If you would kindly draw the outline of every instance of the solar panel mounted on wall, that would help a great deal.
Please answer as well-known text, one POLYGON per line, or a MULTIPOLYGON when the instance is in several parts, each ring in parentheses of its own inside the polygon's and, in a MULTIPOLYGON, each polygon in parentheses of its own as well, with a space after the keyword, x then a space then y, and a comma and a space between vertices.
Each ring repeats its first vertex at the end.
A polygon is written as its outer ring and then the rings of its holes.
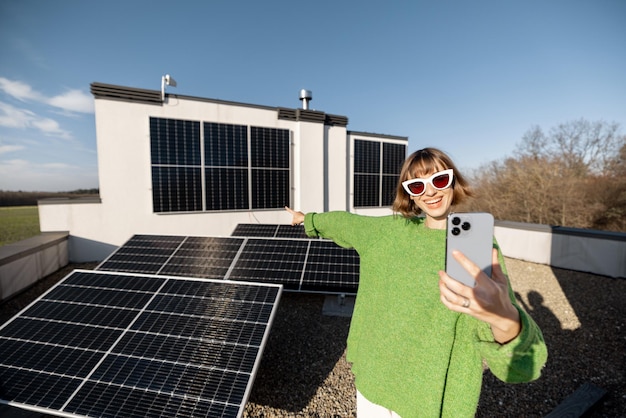
POLYGON ((354 201, 353 203, 355 207, 372 206, 379 206, 380 184, 380 142, 375 141, 355 140, 354 145, 354 201))
POLYGON ((382 195, 381 197, 383 206, 392 206, 394 200, 399 179, 402 165, 406 157, 406 145, 393 143, 383 142, 383 149, 382 180, 382 195))
POLYGON ((218 123, 180 120, 150 117, 150 131, 153 207, 154 212, 185 212, 280 208, 290 203, 290 130, 284 129, 218 123))
POLYGON ((153 210, 157 212, 174 212, 199 211, 203 210, 202 201, 202 180, 200 142, 200 122, 193 121, 157 118, 151 117, 149 121, 150 125, 151 163, 152 178, 153 210))
POLYGON ((406 145, 382 141, 355 139, 354 144, 354 189, 353 206, 358 207, 372 207, 391 206, 394 200, 400 169, 406 154, 406 145))
POLYGON ((153 276, 77 270, 0 328, 0 397, 2 402, 55 415, 113 417, 125 416, 186 417, 198 416, 235 417, 242 415, 281 293, 281 287, 276 285, 166 276, 153 276))
POLYGON ((281 208, 290 204, 290 130, 250 126, 251 161, 252 177, 251 183, 252 209, 273 208, 281 208))
POLYGON ((239 125, 207 122, 203 122, 205 150, 206 204, 207 210, 225 210, 250 209, 249 192, 249 171, 248 128, 244 125, 239 125))

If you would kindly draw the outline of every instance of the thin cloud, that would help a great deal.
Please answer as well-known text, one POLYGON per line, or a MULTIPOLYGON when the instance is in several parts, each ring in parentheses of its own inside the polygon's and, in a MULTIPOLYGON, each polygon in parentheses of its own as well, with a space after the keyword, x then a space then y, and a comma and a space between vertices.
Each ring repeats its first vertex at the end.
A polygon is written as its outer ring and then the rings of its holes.
POLYGON ((47 101, 51 105, 68 111, 84 113, 94 113, 94 105, 92 97, 75 88, 74 90, 70 90, 63 94, 51 98, 47 101))
POLYGON ((23 150, 26 147, 19 145, 0 145, 0 155, 9 153, 23 150))
POLYGON ((42 164, 42 167, 50 169, 59 170, 66 170, 71 168, 75 168, 75 166, 64 163, 44 163, 46 164, 42 164))
POLYGON ((7 173, 10 173, 10 170, 16 168, 21 168, 26 167, 30 164, 29 161, 22 159, 11 159, 13 160, 8 160, 0 161, 0 173, 2 173, 5 169, 7 173))
POLYGON ((48 136, 53 136, 65 139, 72 139, 71 134, 61 128, 57 121, 49 118, 38 118, 32 121, 32 125, 48 136))
POLYGON ((9 104, 0 101, 0 126, 11 128, 24 129, 29 127, 31 120, 35 117, 34 113, 28 110, 24 109, 19 109, 9 104))
POLYGON ((45 97, 39 93, 35 91, 28 85, 22 82, 18 81, 9 80, 3 77, 0 77, 0 90, 3 90, 4 92, 21 101, 36 101, 41 102, 45 101, 45 97))
POLYGON ((39 116, 30 110, 17 108, 7 103, 0 102, 0 126, 18 129, 27 129, 34 128, 49 136, 53 136, 65 139, 72 139, 72 135, 67 131, 61 128, 58 122, 52 119, 39 116))
POLYGON ((59 95, 48 97, 41 93, 35 90, 29 85, 20 81, 10 80, 0 76, 0 90, 22 102, 32 101, 44 104, 70 112, 89 113, 94 113, 94 108, 93 99, 89 95, 78 89, 71 89, 59 95))

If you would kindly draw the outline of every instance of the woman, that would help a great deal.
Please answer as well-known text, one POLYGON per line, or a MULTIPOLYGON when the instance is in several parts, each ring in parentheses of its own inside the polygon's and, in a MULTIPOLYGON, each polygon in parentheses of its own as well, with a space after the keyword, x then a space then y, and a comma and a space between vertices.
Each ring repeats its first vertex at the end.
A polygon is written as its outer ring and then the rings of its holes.
POLYGON ((458 252, 453 256, 476 280, 476 287, 468 287, 454 280, 444 272, 446 218, 453 208, 472 195, 467 183, 448 156, 438 149, 426 148, 410 154, 402 166, 393 207, 394 216, 368 217, 345 212, 313 213, 306 214, 285 208, 293 216, 292 225, 304 223, 306 234, 330 239, 344 247, 354 248, 360 254, 360 281, 347 343, 347 359, 352 365, 357 391, 357 413, 359 417, 398 416, 405 418, 438 416, 453 417, 474 416, 480 393, 484 358, 494 375, 506 382, 525 382, 537 379, 548 355, 539 326, 517 305, 505 272, 502 255, 494 244, 492 278, 488 277, 471 261, 458 252))

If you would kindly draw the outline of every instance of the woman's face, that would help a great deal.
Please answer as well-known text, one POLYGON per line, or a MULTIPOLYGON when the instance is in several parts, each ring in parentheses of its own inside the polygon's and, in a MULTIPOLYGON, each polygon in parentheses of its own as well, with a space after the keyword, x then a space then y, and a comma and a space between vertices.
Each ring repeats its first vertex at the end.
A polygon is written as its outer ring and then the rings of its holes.
MULTIPOLYGON (((431 183, 427 182, 424 193, 419 196, 412 196, 410 197, 418 208, 426 215, 427 220, 426 224, 431 228, 439 228, 444 229, 446 225, 446 216, 450 213, 453 201, 453 189, 452 185, 442 190, 435 189, 431 183)), ((442 170, 434 170, 427 173, 422 173, 417 177, 424 179, 431 177, 436 172, 442 170)))

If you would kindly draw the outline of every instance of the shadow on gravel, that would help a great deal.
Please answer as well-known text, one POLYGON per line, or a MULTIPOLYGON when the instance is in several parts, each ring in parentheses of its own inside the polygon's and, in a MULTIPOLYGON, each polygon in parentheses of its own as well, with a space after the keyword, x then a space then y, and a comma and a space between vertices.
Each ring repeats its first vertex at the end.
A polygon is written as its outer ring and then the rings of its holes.
POLYGON ((553 273, 557 279, 574 312, 581 324, 580 328, 573 331, 569 330, 554 331, 557 343, 552 348, 552 363, 548 369, 550 378, 554 374, 553 383, 561 387, 559 402, 576 390, 584 383, 589 382, 607 391, 606 396, 584 417, 623 417, 626 410, 626 305, 624 301, 626 294, 626 280, 561 269, 552 268, 553 273))
POLYGON ((530 290, 526 296, 527 302, 516 292, 517 300, 530 314, 541 328, 548 347, 548 361, 540 378, 534 382, 516 385, 506 384, 498 380, 488 371, 484 372, 483 387, 477 417, 488 417, 496 415, 503 417, 517 417, 516 410, 529 410, 520 404, 531 402, 536 413, 528 416, 539 417, 547 415, 585 383, 590 383, 607 391, 607 395, 583 416, 588 418, 623 417, 626 410, 626 305, 623 300, 626 293, 626 280, 552 268, 553 273, 574 312, 558 312, 564 316, 575 314, 582 325, 576 330, 564 329, 555 313, 544 304, 544 297, 538 292, 530 290))
POLYGON ((262 361, 255 380, 249 401, 259 405, 295 412, 303 410, 315 395, 317 389, 321 386, 345 351, 350 318, 326 316, 322 315, 324 295, 305 295, 284 292, 264 351, 262 361))

